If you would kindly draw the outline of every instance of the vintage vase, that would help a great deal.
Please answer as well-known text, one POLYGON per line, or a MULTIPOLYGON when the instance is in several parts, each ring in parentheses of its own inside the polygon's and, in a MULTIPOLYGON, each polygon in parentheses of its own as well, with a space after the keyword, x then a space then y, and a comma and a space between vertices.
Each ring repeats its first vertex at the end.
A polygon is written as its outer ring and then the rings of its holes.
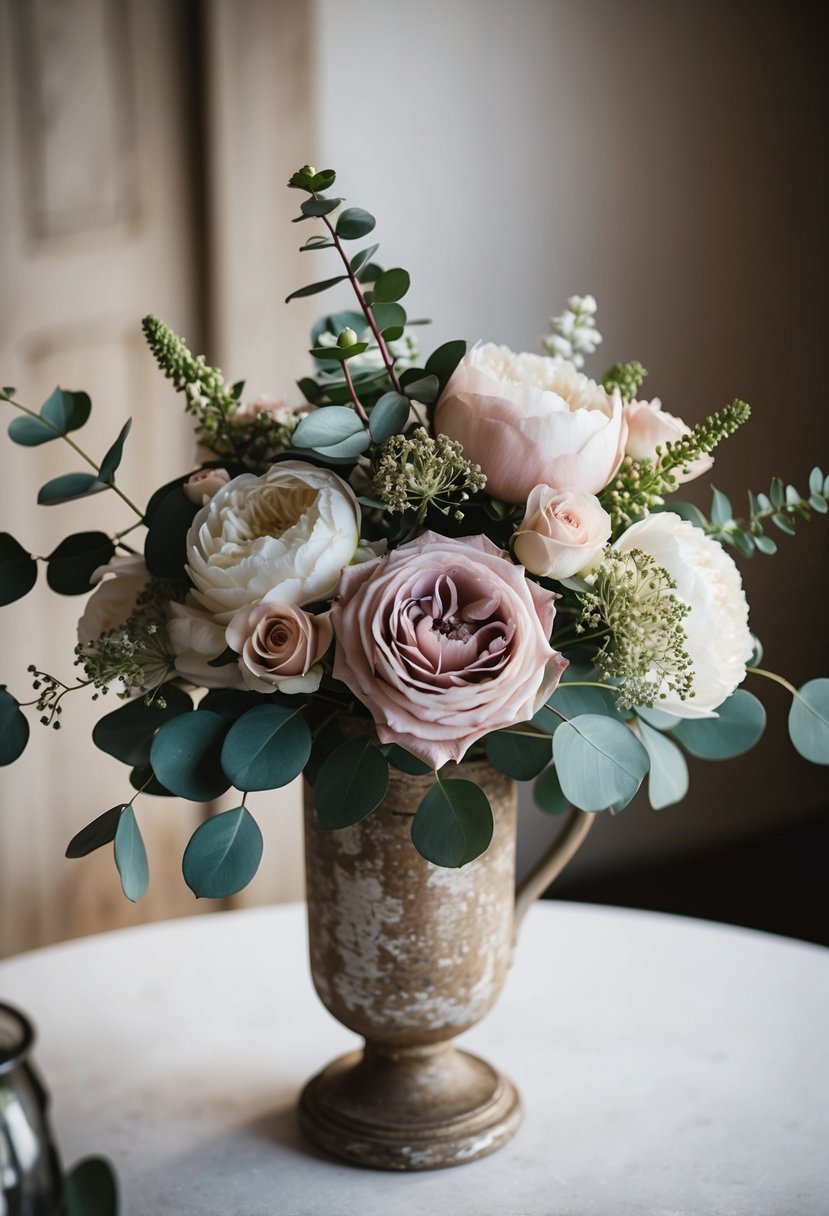
POLYGON ((392 770, 386 799, 372 814, 354 826, 329 832, 320 828, 309 787, 305 810, 307 897, 312 978, 321 1000, 340 1022, 366 1039, 364 1049, 338 1058, 306 1085, 300 1101, 300 1122, 307 1136, 323 1150, 361 1165, 400 1170, 422 1170, 461 1164, 497 1150, 515 1134, 521 1119, 521 1100, 513 1084, 487 1062, 455 1047, 452 1039, 478 1022, 494 1004, 505 981, 521 916, 576 852, 594 819, 580 811, 572 812, 552 847, 516 892, 515 875, 517 796, 516 784, 483 760, 462 763, 457 775, 478 784, 488 795, 494 815, 493 842, 483 855, 460 869, 442 869, 422 859, 411 842, 412 816, 433 780, 392 770))

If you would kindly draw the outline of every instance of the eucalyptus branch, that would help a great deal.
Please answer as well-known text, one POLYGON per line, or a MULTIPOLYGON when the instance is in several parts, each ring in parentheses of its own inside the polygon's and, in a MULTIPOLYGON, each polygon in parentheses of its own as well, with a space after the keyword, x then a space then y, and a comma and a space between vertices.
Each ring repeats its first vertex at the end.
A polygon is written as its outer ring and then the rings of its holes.
POLYGON ((367 430, 369 426, 369 419, 360 401, 353 382, 348 366, 347 359, 343 359, 342 366, 345 378, 353 402, 357 413, 367 430))
POLYGON ((750 557, 755 550, 770 555, 776 552, 776 542, 764 533, 764 524, 771 522, 782 532, 788 535, 795 535, 794 521, 799 518, 809 521, 813 512, 826 515, 829 510, 829 479, 818 466, 810 474, 808 496, 804 496, 791 484, 785 485, 780 478, 773 478, 768 494, 748 493, 749 513, 748 518, 734 518, 731 504, 728 498, 718 490, 714 489, 710 524, 706 524, 706 532, 718 540, 733 544, 745 556, 750 557))

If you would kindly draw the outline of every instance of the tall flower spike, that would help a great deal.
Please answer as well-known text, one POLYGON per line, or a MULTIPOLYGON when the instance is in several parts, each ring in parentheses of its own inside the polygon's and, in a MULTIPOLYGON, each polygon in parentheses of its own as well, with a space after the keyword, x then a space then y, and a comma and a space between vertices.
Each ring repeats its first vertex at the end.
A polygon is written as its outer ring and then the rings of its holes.
POLYGON ((581 296, 574 295, 568 299, 566 308, 560 315, 550 318, 551 334, 541 341, 548 354, 568 359, 576 368, 581 369, 584 365, 586 355, 592 354, 603 339, 596 327, 595 320, 597 305, 595 298, 591 295, 581 296))

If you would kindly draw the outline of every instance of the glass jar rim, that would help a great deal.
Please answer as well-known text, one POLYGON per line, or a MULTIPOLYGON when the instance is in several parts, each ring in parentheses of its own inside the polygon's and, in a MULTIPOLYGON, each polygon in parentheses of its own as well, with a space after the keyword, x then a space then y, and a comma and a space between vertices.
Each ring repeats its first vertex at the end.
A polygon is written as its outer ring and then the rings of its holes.
POLYGON ((5 1043, 0 1034, 0 1076, 11 1071, 20 1064, 32 1047, 34 1040, 34 1028, 28 1018, 18 1009, 0 1001, 0 1023, 9 1022, 14 1036, 9 1043, 5 1043))

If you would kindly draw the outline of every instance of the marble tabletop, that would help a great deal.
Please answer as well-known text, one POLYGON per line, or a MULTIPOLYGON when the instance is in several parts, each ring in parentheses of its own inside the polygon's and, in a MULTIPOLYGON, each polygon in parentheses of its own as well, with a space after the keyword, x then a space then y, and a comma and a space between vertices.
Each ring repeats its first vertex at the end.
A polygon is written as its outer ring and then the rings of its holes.
POLYGON ((37 1058, 54 1096, 54 1120, 65 1161, 103 1152, 115 1163, 122 1186, 123 1216, 434 1216, 825 1216, 829 1209, 829 951, 786 939, 668 916, 553 902, 536 905, 524 924, 511 973, 499 1004, 462 1042, 500 1067, 520 1086, 526 1105, 525 1123, 512 1143, 491 1157, 451 1170, 411 1175, 364 1171, 323 1158, 304 1144, 295 1125, 294 1104, 304 1079, 356 1041, 322 1008, 310 986, 303 907, 289 906, 215 914, 107 934, 23 955, 0 964, 0 998, 27 1008, 39 1027, 37 1058))

